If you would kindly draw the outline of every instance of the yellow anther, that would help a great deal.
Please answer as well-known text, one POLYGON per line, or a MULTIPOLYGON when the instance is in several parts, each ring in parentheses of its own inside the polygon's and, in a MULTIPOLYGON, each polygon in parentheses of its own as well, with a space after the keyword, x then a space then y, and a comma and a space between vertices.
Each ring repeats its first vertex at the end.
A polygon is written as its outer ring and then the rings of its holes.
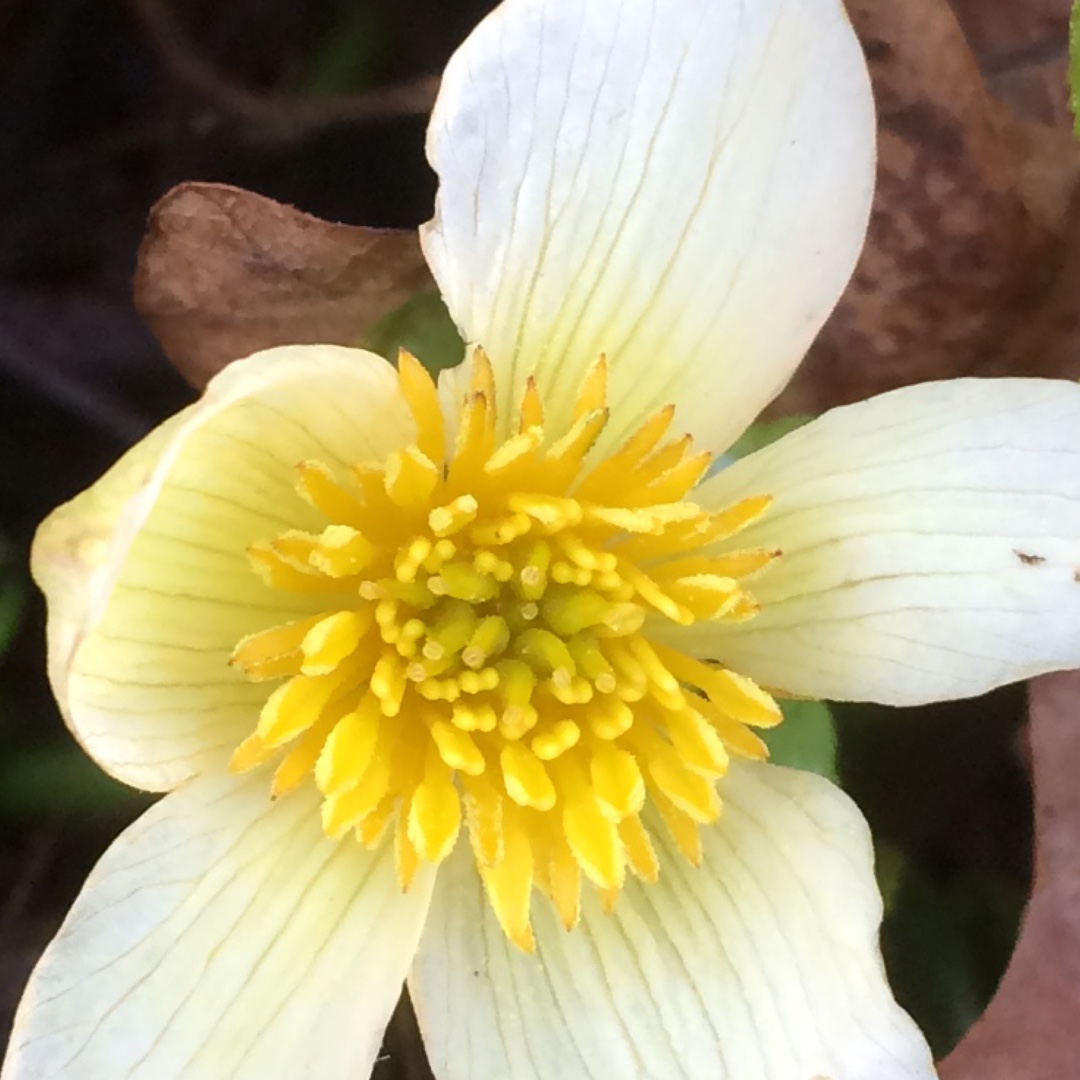
POLYGON ((599 738, 607 740, 615 740, 631 729, 634 721, 634 713, 628 704, 618 697, 608 697, 599 702, 594 702, 587 716, 590 730, 599 738))
POLYGON ((609 637, 625 637, 637 632, 644 624, 646 617, 646 610, 642 605, 629 602, 623 602, 610 605, 604 615, 601 626, 596 626, 596 632, 602 636, 609 637))
POLYGON ((261 711, 256 731, 263 744, 269 748, 282 746, 312 726, 319 718, 332 697, 342 689, 347 678, 339 671, 327 676, 296 676, 280 686, 272 693, 261 711))
POLYGON ((407 684, 405 676, 405 666, 395 653, 384 653, 377 662, 370 681, 371 690, 379 700, 383 714, 389 717, 397 716, 400 710, 407 684))
POLYGON ((507 742, 500 754, 500 764, 507 793, 517 804, 541 811, 551 810, 556 800, 556 789, 541 760, 520 742, 507 742))
POLYGON ((616 569, 618 560, 616 556, 611 552, 594 548, 571 533, 560 533, 555 536, 555 541, 573 563, 587 570, 609 573, 616 569))
POLYGON ((476 777, 462 776, 462 782, 465 792, 465 806, 472 849, 479 865, 491 866, 500 860, 503 848, 502 810, 503 798, 490 779, 490 774, 486 772, 476 777))
POLYGON ((387 460, 384 483, 387 494, 394 504, 405 510, 416 510, 425 507, 441 478, 441 469, 416 446, 392 453, 387 460))
POLYGON ((491 456, 484 465, 484 472, 490 477, 499 477, 522 465, 531 462, 542 441, 542 431, 538 428, 531 428, 512 437, 500 446, 491 456))
POLYGON ((408 812, 408 838, 420 856, 431 863, 438 863, 449 853, 457 837, 461 822, 460 800, 449 769, 435 746, 431 745, 428 750, 423 779, 413 793, 408 812))
POLYGON ((657 477, 646 489, 648 500, 654 503, 667 503, 683 499, 706 472, 712 460, 712 455, 706 451, 685 458, 657 477))
POLYGON ((632 585, 640 598, 677 624, 685 626, 691 625, 694 620, 693 614, 684 606, 678 603, 664 592, 654 581, 636 567, 631 565, 623 565, 621 574, 627 582, 632 585))
POLYGON ((710 700, 727 715, 746 724, 763 727, 773 726, 782 720, 782 713, 773 699, 750 680, 726 669, 707 665, 673 649, 662 646, 654 646, 657 656, 672 674, 682 682, 699 687, 710 700))
POLYGON ((269 545, 255 544, 246 549, 249 562, 256 574, 269 586, 286 592, 308 595, 343 592, 344 582, 323 577, 305 561, 301 563, 269 545))
POLYGON ((317 461, 301 462, 297 467, 298 479, 297 489, 302 498, 331 520, 360 528, 365 521, 366 513, 362 500, 342 486, 335 478, 327 466, 317 461))
POLYGON ((516 655, 539 672, 554 674, 561 669, 569 675, 576 674, 576 666, 564 640, 551 631, 537 627, 531 627, 518 634, 513 644, 516 655))
POLYGON ((229 659, 230 664, 240 668, 248 678, 256 681, 281 677, 300 673, 301 653, 302 644, 308 632, 322 621, 325 616, 315 616, 245 637, 237 645, 229 659))
POLYGON ((558 758, 577 745, 581 737, 581 730, 577 723, 568 719, 562 719, 553 724, 550 728, 536 735, 531 742, 532 751, 543 761, 552 761, 558 758))
POLYGON ((534 859, 528 833, 508 805, 503 812, 503 842, 499 860, 490 864, 480 863, 480 870, 488 897, 495 915, 507 937, 523 951, 530 953, 536 949, 530 923, 530 901, 534 877, 534 859))
POLYGON ((498 730, 503 737, 510 740, 517 740, 522 738, 532 730, 538 722, 539 716, 538 710, 531 704, 524 705, 511 705, 505 708, 499 721, 498 730))
POLYGON ((729 756, 717 731, 694 708, 685 708, 680 711, 673 711, 667 714, 666 727, 673 746, 680 757, 688 766, 705 776, 717 778, 726 774, 729 764, 729 756))
POLYGON ((478 671, 469 670, 460 672, 457 678, 463 692, 469 694, 476 694, 495 689, 499 684, 499 676, 494 667, 485 667, 478 671))
MULTIPOLYGON (((394 833, 395 870, 399 885, 403 892, 408 890, 420 865, 420 856, 408 835, 408 815, 400 813, 397 817, 394 833)), ((388 821, 382 818, 382 812, 386 799, 357 829, 362 843, 366 841, 368 823, 378 817, 384 828, 388 821)))
POLYGON ((451 715, 454 726, 466 732, 478 731, 485 732, 494 731, 499 721, 493 707, 487 703, 479 704, 471 704, 459 701, 454 707, 451 715))
POLYGON ((473 606, 463 600, 448 600, 439 605, 421 653, 428 659, 436 662, 448 655, 453 655, 461 651, 469 641, 478 623, 478 619, 473 606))
POLYGON ((292 792, 312 773, 330 728, 328 723, 320 723, 308 731, 289 749, 276 768, 271 785, 271 799, 278 799, 292 792))
POLYGON ((616 821, 637 813, 643 806, 646 793, 644 779, 633 755, 608 743, 601 743, 594 749, 590 763, 591 782, 602 811, 616 821))
POLYGON ((341 611, 323 618, 312 627, 304 637, 301 646, 303 657, 302 671, 306 675, 321 675, 330 673, 347 657, 355 651, 373 623, 375 614, 369 605, 358 610, 341 611))
POLYGON ((546 624, 557 634, 564 637, 570 637, 588 628, 602 623, 612 605, 606 597, 592 590, 560 587, 548 590, 540 606, 541 613, 546 624))
POLYGON ((530 531, 533 525, 532 519, 523 514, 511 514, 481 525, 474 525, 469 532, 470 540, 479 545, 496 546, 509 544, 530 531))
POLYGON ((370 565, 378 550, 364 535, 347 525, 330 525, 321 535, 309 556, 310 565, 331 577, 340 578, 360 573, 370 565))
POLYGON ((578 923, 580 914, 581 869, 573 852, 562 833, 554 828, 553 833, 548 874, 550 894, 561 922, 565 929, 572 930, 578 923))
POLYGON ((428 573, 433 574, 437 573, 441 566, 456 554, 457 546, 454 542, 447 538, 443 538, 436 541, 430 553, 422 560, 422 566, 428 573))
POLYGON ((257 733, 253 733, 242 742, 233 753, 230 759, 229 766, 230 771, 238 774, 246 772, 258 767, 272 758, 275 748, 264 743, 257 733))
POLYGON ((600 462, 581 482, 574 491, 577 496, 586 500, 607 502, 613 493, 623 489, 627 475, 657 444, 669 428, 674 417, 674 406, 668 404, 649 418, 626 442, 616 453, 600 462))
POLYGON ((616 675, 610 663, 603 654, 595 637, 588 634, 578 634, 569 640, 567 644, 578 670, 582 675, 591 680, 597 691, 609 694, 615 690, 617 683, 616 675))
POLYGON ((338 839, 350 829, 358 825, 378 808, 390 785, 390 768, 387 756, 377 751, 368 768, 357 784, 337 794, 328 796, 322 804, 322 823, 324 832, 333 839, 338 839))
POLYGON ((457 680, 451 679, 440 680, 429 678, 417 686, 417 691, 421 697, 428 701, 436 701, 455 702, 461 697, 461 688, 457 680))
POLYGON ((431 510, 428 516, 428 524, 435 536, 442 538, 448 537, 459 532, 475 519, 480 505, 474 496, 466 494, 457 497, 449 503, 431 510))
POLYGON ((406 583, 414 582, 419 571, 425 560, 432 554, 433 542, 426 537, 417 537, 412 540, 399 551, 394 560, 395 576, 399 582, 406 583))
POLYGON ((429 579, 428 586, 433 592, 465 601, 471 604, 478 604, 496 597, 499 591, 499 583, 492 577, 477 570, 470 564, 458 561, 445 563, 438 576, 429 579))
POLYGON ((541 599, 547 586, 547 575, 551 560, 551 550, 549 544, 542 540, 537 540, 531 545, 518 573, 514 589, 522 599, 535 602, 541 599))
POLYGON ((580 587, 584 587, 590 584, 592 580, 592 572, 563 560, 559 560, 553 563, 551 570, 551 576, 554 581, 560 584, 571 584, 580 587))
POLYGON ((527 379, 519 411, 519 431, 523 432, 533 428, 542 428, 544 421, 544 412, 542 400, 534 377, 530 375, 527 379))
POLYGON ((507 500, 507 505, 512 511, 526 515, 534 520, 545 529, 552 532, 578 524, 582 517, 582 508, 577 500, 563 497, 538 494, 513 494, 507 500))
POLYGON ((398 354, 398 374, 400 387, 411 412, 417 429, 417 445, 426 456, 437 464, 442 464, 445 454, 445 424, 437 389, 431 377, 421 363, 404 349, 398 354))
POLYGON ((494 423, 493 400, 484 392, 471 392, 466 399, 456 437, 454 454, 449 463, 448 474, 448 483, 459 490, 461 485, 474 479, 481 470, 484 462, 494 450, 494 423))
POLYGON ((621 887, 625 873, 625 856, 615 823, 604 812, 598 799, 583 779, 570 779, 571 769, 566 769, 560 776, 564 805, 562 821, 568 843, 584 873, 598 886, 609 889, 621 887))
POLYGON ((595 443, 606 424, 608 419, 607 409, 598 408, 590 411, 576 420, 569 431, 552 445, 545 455, 545 469, 554 470, 553 475, 555 482, 563 486, 575 476, 585 456, 595 443))
POLYGON ((487 616, 478 622, 462 654, 462 662, 471 669, 478 670, 482 668, 490 657, 500 654, 509 644, 511 635, 506 620, 499 616, 487 616))
POLYGON ((474 776, 479 775, 485 771, 485 759, 470 734, 451 723, 441 719, 435 721, 431 727, 431 735, 443 760, 450 768, 474 776))
POLYGON ((720 804, 713 781, 687 768, 672 749, 652 745, 646 752, 649 777, 659 790, 680 810, 697 823, 706 824, 716 820, 720 813, 720 804))
POLYGON ((377 700, 371 695, 367 695, 359 707, 341 718, 327 737, 315 764, 315 781, 324 795, 334 795, 354 787, 370 766, 375 751, 380 730, 381 718, 377 700))
POLYGON ((615 669, 618 681, 617 692, 624 701, 638 701, 645 695, 648 685, 648 677, 637 660, 627 647, 625 642, 631 639, 613 639, 605 643, 605 655, 615 669))
POLYGON ((624 847, 629 868, 641 879, 649 883, 657 882, 659 875, 659 863, 650 839, 639 818, 635 814, 621 820, 618 825, 618 833, 624 847))
POLYGON ((398 600, 393 598, 384 598, 375 605, 375 622, 379 626, 381 639, 388 644, 392 644, 397 641, 400 635, 400 626, 398 620, 398 616, 400 605, 398 600))
POLYGON ((602 409, 606 404, 608 380, 608 359, 602 353, 589 368, 583 380, 574 405, 573 420, 577 421, 582 417, 595 410, 602 409))
POLYGON ((514 565, 510 562, 501 558, 489 550, 479 550, 473 558, 473 567, 482 573, 494 577, 496 581, 502 584, 507 582, 514 576, 514 565))
POLYGON ((579 676, 571 676, 563 669, 559 669, 545 685, 556 700, 566 705, 576 705, 588 703, 595 693, 592 684, 579 676))

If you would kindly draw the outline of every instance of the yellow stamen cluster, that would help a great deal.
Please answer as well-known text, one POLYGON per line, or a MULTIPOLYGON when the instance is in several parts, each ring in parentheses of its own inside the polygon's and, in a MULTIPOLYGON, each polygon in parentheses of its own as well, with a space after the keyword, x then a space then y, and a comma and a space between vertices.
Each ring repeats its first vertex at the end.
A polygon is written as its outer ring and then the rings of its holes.
POLYGON ((612 904, 629 870, 654 881, 659 867, 640 813, 650 800, 688 860, 700 860, 698 828, 721 813, 715 782, 728 768, 729 753, 762 759, 765 745, 748 728, 776 724, 781 714, 770 697, 746 678, 650 640, 652 625, 750 618, 757 608, 743 581, 766 567, 778 552, 730 549, 724 542, 768 509, 768 496, 749 498, 716 513, 685 500, 709 464, 709 455, 692 453, 689 436, 665 441, 674 409, 660 409, 611 455, 596 461, 589 453, 606 425, 607 362, 601 357, 583 381, 568 431, 548 433, 536 385, 527 384, 515 435, 498 440, 492 367, 479 349, 452 454, 435 385, 416 359, 402 353, 398 379, 416 425, 416 441, 377 465, 357 465, 341 476, 316 461, 299 465, 299 490, 330 522, 320 534, 292 531, 250 549, 252 563, 272 587, 312 595, 318 614, 242 640, 231 660, 252 679, 283 679, 262 710, 256 731, 234 753, 233 768, 241 771, 278 758, 272 793, 280 797, 312 775, 322 797, 322 827, 333 838, 352 832, 371 848, 393 824, 399 879, 406 888, 421 860, 437 864, 451 851, 464 821, 491 904, 507 935, 523 949, 531 949, 530 904, 534 885, 547 894, 568 929, 577 922, 582 875, 612 904))

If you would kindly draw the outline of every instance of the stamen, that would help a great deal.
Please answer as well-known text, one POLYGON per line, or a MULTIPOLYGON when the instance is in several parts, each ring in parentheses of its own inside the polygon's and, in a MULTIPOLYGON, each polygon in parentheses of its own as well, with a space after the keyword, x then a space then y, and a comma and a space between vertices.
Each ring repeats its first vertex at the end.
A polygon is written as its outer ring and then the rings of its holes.
POLYGON ((739 622, 758 610, 746 583, 781 556, 772 546, 733 548, 729 539, 766 513, 769 496, 754 496, 715 513, 693 503, 691 490, 710 461, 685 436, 668 440, 674 410, 661 408, 605 460, 592 461, 608 421, 606 360, 601 356, 584 378, 567 428, 545 434, 543 400, 535 380, 527 380, 517 417, 498 425, 496 371, 477 349, 450 456, 440 397, 431 376, 406 352, 399 359, 399 385, 415 427, 415 439, 378 462, 360 462, 338 473, 317 460, 298 465, 298 491, 326 520, 320 531, 289 530, 251 546, 248 558, 266 585, 292 593, 310 607, 295 621, 243 638, 229 662, 252 680, 281 680, 262 707, 255 731, 236 748, 230 767, 238 772, 272 764, 271 795, 281 798, 308 782, 320 793, 323 830, 370 847, 392 842, 399 883, 407 889, 422 864, 442 862, 465 831, 498 923, 518 948, 533 949, 530 915, 534 887, 546 894, 565 928, 578 924, 583 883, 596 890, 606 911, 616 903, 628 869, 643 881, 656 881, 660 868, 643 814, 650 802, 686 859, 701 861, 700 827, 722 813, 717 789, 733 755, 764 760, 767 748, 749 728, 775 725, 782 715, 769 695, 739 674, 655 642, 649 630, 660 623, 739 622), (500 444, 497 433, 517 429, 500 444))

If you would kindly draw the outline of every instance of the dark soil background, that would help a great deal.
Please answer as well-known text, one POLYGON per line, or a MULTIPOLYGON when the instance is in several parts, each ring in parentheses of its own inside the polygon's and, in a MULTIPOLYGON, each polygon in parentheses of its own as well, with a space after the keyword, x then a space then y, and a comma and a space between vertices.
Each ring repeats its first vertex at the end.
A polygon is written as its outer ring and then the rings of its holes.
MULTIPOLYGON (((246 187, 320 216, 356 224, 413 227, 429 216, 435 182, 422 157, 424 115, 396 115, 418 76, 435 75, 477 18, 493 5, 485 0, 307 0, 172 0, 171 10, 158 0, 8 0, 0 6, 0 535, 9 587, 25 596, 14 641, 0 660, 0 1046, 28 972, 97 856, 147 800, 106 780, 82 760, 56 714, 44 677, 42 605, 26 579, 25 560, 35 525, 50 509, 92 482, 129 444, 195 395, 166 361, 130 304, 130 280, 148 209, 171 186, 185 180, 221 181, 246 187)), ((980 702, 899 716, 886 710, 839 710, 841 773, 883 842, 883 878, 891 904, 886 943, 894 983, 939 1050, 946 1051, 980 1012, 1005 965, 1030 873, 1029 807, 1019 729, 1024 693, 1013 689, 980 702)), ((395 1022, 378 1075, 385 1079, 426 1075, 406 1015, 395 1022)))

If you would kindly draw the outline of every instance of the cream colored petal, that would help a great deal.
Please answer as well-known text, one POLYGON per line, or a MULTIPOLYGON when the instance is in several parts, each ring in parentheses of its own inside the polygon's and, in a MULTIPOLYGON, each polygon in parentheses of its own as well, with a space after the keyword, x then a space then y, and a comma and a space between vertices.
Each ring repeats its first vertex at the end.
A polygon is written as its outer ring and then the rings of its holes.
POLYGON ((311 611, 311 600, 269 589, 247 564, 246 547, 293 527, 321 527, 325 522, 295 493, 296 463, 315 457, 334 467, 380 455, 408 439, 412 428, 391 367, 379 357, 357 350, 320 346, 273 349, 231 365, 212 382, 203 399, 152 433, 89 490, 53 513, 39 529, 32 556, 33 571, 48 600, 49 669, 53 688, 66 719, 88 752, 108 771, 128 783, 151 790, 167 789, 223 758, 250 731, 268 691, 227 666, 230 651, 242 636, 311 611))
POLYGON ((752 584, 762 611, 740 626, 703 625, 682 633, 682 644, 782 691, 815 697, 906 704, 968 696, 1049 670, 1080 666, 1080 387, 1062 380, 967 379, 908 388, 836 410, 722 472, 698 490, 707 505, 720 505, 752 491, 773 493, 776 503, 760 521, 738 537, 738 544, 781 548, 784 556, 752 584))
POLYGON ((303 791, 271 805, 264 779, 203 776, 165 798, 123 834, 101 860, 33 975, 17 1015, 1 1080, 339 1080, 367 1078, 414 952, 429 901, 433 873, 423 872, 404 896, 397 883, 390 844, 374 855, 353 841, 332 842, 322 836, 315 796, 303 791))
POLYGON ((464 338, 487 349, 498 372, 500 409, 518 401, 527 375, 534 371, 557 419, 565 420, 580 377, 599 353, 612 363, 612 421, 603 439, 610 445, 653 409, 671 402, 678 404, 677 426, 711 449, 725 449, 787 381, 849 278, 863 240, 874 174, 874 116, 863 57, 840 0, 620 0, 505 0, 450 60, 429 130, 428 155, 441 180, 434 220, 421 232, 429 262, 464 338))
POLYGON ((721 785, 726 808, 719 822, 703 831, 704 857, 700 870, 685 862, 663 832, 658 832, 659 883, 629 883, 609 916, 591 894, 584 902, 581 924, 567 934, 544 901, 537 902, 537 956, 524 955, 506 941, 483 899, 481 887, 464 851, 441 872, 409 986, 437 1080, 547 1080, 552 1077, 635 1080, 928 1080, 935 1075, 926 1043, 913 1023, 894 1002, 884 977, 877 941, 882 909, 874 878, 869 831, 847 796, 819 777, 773 766, 738 764, 721 785))

